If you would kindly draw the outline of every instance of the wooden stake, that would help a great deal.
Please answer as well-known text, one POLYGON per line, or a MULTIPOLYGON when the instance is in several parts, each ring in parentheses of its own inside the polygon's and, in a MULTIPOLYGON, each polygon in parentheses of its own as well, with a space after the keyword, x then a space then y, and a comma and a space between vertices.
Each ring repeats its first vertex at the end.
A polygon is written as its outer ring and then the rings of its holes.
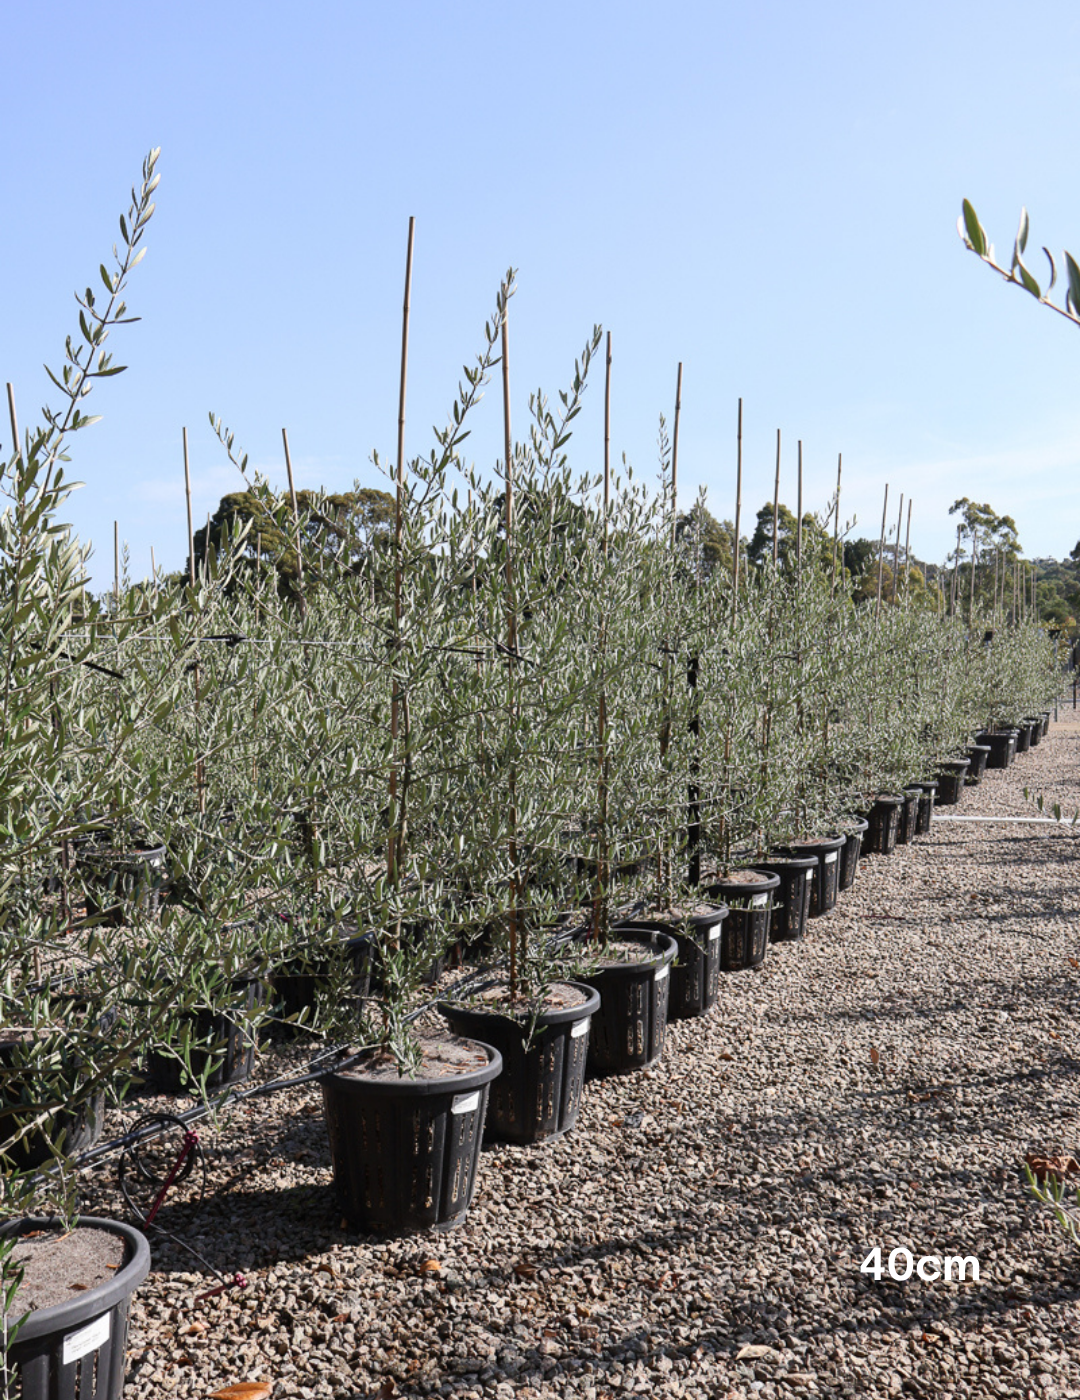
POLYGON ((842 454, 838 454, 837 484, 836 493, 834 527, 833 556, 832 583, 832 592, 835 596, 837 577, 839 532, 842 462, 842 454))
POLYGON ((875 615, 876 621, 880 614, 882 590, 883 564, 883 556, 886 522, 888 495, 888 482, 885 487, 882 522, 879 546, 879 562, 877 588, 877 595, 875 615))
POLYGON ((977 555, 977 531, 973 530, 972 537, 971 575, 970 583, 969 606, 969 626, 973 625, 974 619, 975 586, 977 555))
MULTIPOLYGON (((607 923, 606 895, 608 882, 608 805, 606 737, 607 723, 606 688, 606 619, 601 618, 600 651, 601 674, 598 701, 598 757, 599 839, 597 847, 596 882, 593 907, 593 938, 599 941, 603 938, 607 923)), ((606 334, 604 429, 603 460, 604 468, 603 491, 603 526, 602 547, 605 564, 608 558, 608 543, 610 496, 610 419, 612 358, 611 331, 606 334)))
POLYGON ((781 458, 781 431, 778 427, 777 433, 776 460, 773 511, 773 537, 772 560, 775 569, 778 562, 778 513, 781 458))
POLYGON ((900 535, 903 517, 904 492, 901 492, 898 519, 896 541, 894 552, 894 562, 892 595, 894 606, 897 602, 898 596, 900 535))
POLYGON ((742 451, 743 429, 743 401, 741 396, 738 401, 736 502, 734 526, 733 557, 732 621, 737 615, 739 577, 741 501, 742 495, 742 451))
POLYGON ((950 598, 950 614, 955 615, 958 603, 958 574, 960 557, 962 526, 958 525, 957 532, 956 552, 954 558, 954 566, 951 585, 950 598))
MULTIPOLYGON (((501 353, 505 470, 506 587, 507 691, 509 718, 513 724, 515 702, 516 609, 514 594, 513 553, 513 467, 508 356, 508 303, 504 301, 501 329, 501 353)), ((519 971, 518 922, 519 884, 516 820, 516 766, 511 762, 508 773, 508 852, 510 864, 511 904, 509 911, 509 986, 511 1003, 517 996, 519 971)))
POLYGON ((681 389, 683 364, 679 361, 677 372, 677 381, 672 446, 672 544, 674 548, 676 540, 677 512, 677 472, 679 429, 681 408, 681 389))
MULTIPOLYGON (((189 584, 194 590, 196 577, 195 568, 189 454, 187 430, 184 426, 182 432, 189 552, 189 584)), ((203 758, 201 752, 197 752, 195 766, 195 783, 197 803, 200 815, 205 815, 206 803, 203 758)), ((194 669, 196 731, 199 732, 199 715, 201 699, 201 668, 196 658, 194 669)))
POLYGON ((905 598, 909 594, 910 582, 910 537, 912 506, 912 502, 909 498, 908 507, 907 528, 905 540, 905 598))
POLYGON ((12 383, 7 382, 6 386, 13 445, 13 454, 17 463, 23 460, 22 448, 20 444, 13 387, 12 383))
POLYGON ((282 435, 290 498, 294 524, 294 545, 297 563, 297 582, 301 615, 304 616, 304 583, 297 495, 296 494, 287 431, 283 426, 282 435))
POLYGON ((193 534, 192 509, 188 441, 187 430, 185 426, 182 431, 183 452, 185 483, 189 553, 189 583, 191 587, 195 587, 195 568, 193 534))
POLYGON ((157 581, 156 574, 156 564, 154 546, 150 546, 152 570, 152 579, 155 586, 157 581))
POLYGON ((803 513, 803 460, 802 441, 798 439, 797 460, 797 472, 798 476, 797 489, 797 518, 796 551, 797 583, 801 588, 803 513))
POLYGON ((114 602, 115 612, 118 617, 119 612, 120 590, 119 547, 118 522, 114 519, 114 602))
MULTIPOLYGON (((397 444, 394 552, 394 603, 393 626, 395 644, 399 638, 402 610, 402 519, 404 484, 404 438, 411 283, 414 243, 414 215, 409 220, 402 325, 402 335, 397 444)), ((398 882, 398 862, 400 851, 397 806, 397 745, 401 699, 397 685, 396 670, 398 659, 395 645, 392 671, 391 724, 392 754, 389 785, 389 824, 387 848, 388 881, 396 888, 398 882)))

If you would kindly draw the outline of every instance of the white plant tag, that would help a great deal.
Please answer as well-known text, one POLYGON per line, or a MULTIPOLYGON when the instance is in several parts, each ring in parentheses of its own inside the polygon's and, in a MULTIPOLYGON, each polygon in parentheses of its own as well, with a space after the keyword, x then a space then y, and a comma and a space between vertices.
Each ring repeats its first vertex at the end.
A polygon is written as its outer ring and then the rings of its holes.
POLYGON ((591 1017, 587 1017, 573 1024, 570 1034, 571 1038, 579 1038, 588 1034, 591 1024, 591 1017))
POLYGON ((84 1327, 64 1337, 62 1345, 62 1365, 69 1365, 91 1352, 96 1350, 109 1339, 111 1330, 111 1312, 107 1312, 84 1327))
POLYGON ((721 926, 718 924, 712 927, 709 931, 709 942, 713 941, 719 938, 721 930, 721 926))
POLYGON ((654 983, 659 983, 668 977, 670 969, 670 964, 665 964, 657 969, 654 975, 654 983))
POLYGON ((470 1094, 457 1096, 452 1103, 451 1111, 454 1115, 459 1115, 474 1111, 478 1108, 480 1100, 480 1094, 478 1090, 470 1094))
POLYGON ((769 900, 769 895, 767 892, 752 896, 751 901, 751 908, 755 909, 767 907, 769 900))
POLYGON ((824 864, 829 865, 837 862, 839 855, 839 850, 832 850, 834 851, 827 852, 824 857, 824 864))

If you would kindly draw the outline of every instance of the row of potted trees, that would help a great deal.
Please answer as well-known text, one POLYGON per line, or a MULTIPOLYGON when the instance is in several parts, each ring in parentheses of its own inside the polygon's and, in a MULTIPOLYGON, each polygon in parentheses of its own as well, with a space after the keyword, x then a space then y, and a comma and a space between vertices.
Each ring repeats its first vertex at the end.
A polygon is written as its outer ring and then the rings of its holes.
MULTIPOLYGON (((109 600, 86 599, 83 553, 57 520, 67 489, 58 461, 93 376, 111 371, 102 348, 152 208, 154 154, 127 219, 109 304, 84 307, 85 351, 69 348, 69 410, 23 438, 5 465, 0 561, 5 572, 0 877, 5 952, 0 1077, 3 1208, 17 1233, 39 1213, 77 1217, 75 1156, 100 1130, 104 1102, 148 1075, 206 1098, 250 1072, 252 1042, 271 1018, 284 1019, 347 1049, 323 1082, 336 1185, 347 1215, 365 1228, 454 1224, 468 1208, 484 1124, 518 1142, 549 1139, 574 1123, 588 1056, 599 1073, 649 1065, 661 1052, 667 1010, 700 1015, 716 1000, 719 973, 760 963, 769 936, 797 937, 807 914, 831 908, 865 824, 908 780, 932 781, 984 722, 995 732, 1046 703, 1059 684, 1051 644, 1033 625, 971 627, 912 606, 856 607, 841 572, 792 556, 738 576, 709 550, 705 501, 679 512, 674 455, 661 425, 661 492, 644 492, 631 473, 574 476, 567 444, 602 337, 592 334, 556 407, 534 395, 526 439, 510 435, 509 275, 431 455, 393 464, 394 525, 373 541, 314 496, 303 513, 255 474, 217 419, 213 427, 247 480, 253 518, 202 560, 184 589, 124 581, 109 600), (477 475, 460 455, 484 383, 501 369, 505 452, 494 482, 477 475), (467 948, 488 970, 444 1006, 451 1037, 418 1035, 412 1015, 450 950, 467 948), (287 583, 263 540, 287 540, 295 563, 287 583)), ((92 1331, 66 1347, 71 1377, 112 1365, 92 1331)), ((66 1339, 101 1323, 64 1321, 66 1339)), ((120 1320, 107 1343, 123 1353, 120 1320)))

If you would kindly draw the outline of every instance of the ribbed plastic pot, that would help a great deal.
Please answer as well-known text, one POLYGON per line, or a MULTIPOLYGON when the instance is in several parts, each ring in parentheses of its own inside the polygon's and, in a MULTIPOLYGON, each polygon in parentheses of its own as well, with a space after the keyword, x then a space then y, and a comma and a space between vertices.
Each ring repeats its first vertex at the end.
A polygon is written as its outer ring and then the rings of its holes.
POLYGON ((802 940, 805 934, 812 891, 813 876, 817 866, 817 857, 812 855, 789 855, 775 850, 764 860, 755 860, 755 869, 778 876, 780 884, 774 895, 770 921, 769 942, 776 943, 802 940))
POLYGON ((587 1057, 591 1021, 600 1004, 600 995, 594 988, 575 983, 568 984, 587 998, 581 1005, 541 1011, 536 1017, 534 1035, 528 1040, 532 1016, 511 1017, 492 1010, 440 1001, 439 1008, 454 1034, 493 1045, 502 1056, 502 1071, 490 1086, 484 1137, 526 1145, 554 1140, 573 1128, 579 1115, 587 1057))
POLYGON ((835 905, 839 889, 839 877, 842 853, 847 839, 845 835, 838 835, 816 840, 802 840, 782 849, 786 854, 814 856, 817 869, 812 873, 810 901, 808 913, 809 918, 816 918, 830 911, 835 905))
POLYGON ((1035 747, 1041 742, 1043 730, 1043 724, 1042 715, 1037 716, 1030 716, 1025 719, 1024 723, 1029 732, 1029 747, 1035 747))
POLYGON ((897 844, 907 844, 911 842, 916 834, 919 800, 922 794, 921 788, 910 786, 902 791, 903 805, 898 823, 897 836, 897 844))
MULTIPOLYGON (((121 1236, 126 1246, 126 1261, 110 1280, 63 1303, 28 1313, 8 1353, 19 1378, 21 1400, 120 1400, 124 1389, 124 1371, 130 1297, 148 1274, 151 1260, 148 1242, 142 1232, 122 1222, 82 1216, 75 1224, 121 1236)), ((55 1219, 25 1217, 0 1225, 0 1236, 22 1235, 34 1230, 58 1229, 55 1219)))
MULTIPOLYGON (((105 1091, 104 1086, 88 1098, 77 1098, 80 1057, 63 1049, 63 1091, 67 1103, 58 1105, 46 1124, 9 1149, 8 1154, 21 1171, 39 1167, 54 1157, 49 1140, 54 1139, 66 1154, 73 1155, 93 1147, 101 1139, 105 1112, 105 1091)), ((26 1112, 22 1099, 24 1092, 36 1111, 62 1090, 48 1088, 51 1075, 37 1076, 29 1065, 23 1071, 17 1067, 18 1047, 27 1041, 4 1040, 0 1046, 0 1141, 5 1140, 15 1129, 14 1118, 26 1112)), ((111 1009, 98 1018, 99 1033, 106 1035, 119 1021, 117 1010, 111 1009)))
POLYGON ((1016 735, 1015 753, 1019 755, 1027 752, 1031 745, 1031 734, 1029 726, 1025 723, 1017 726, 1015 731, 1016 735))
MULTIPOLYGON (((205 1049, 193 1048, 190 1055, 192 1072, 200 1077, 209 1063, 213 1066, 207 1078, 207 1088, 222 1088, 249 1079, 254 1067, 255 1041, 251 1033, 227 1012, 213 1013, 207 1008, 195 1012, 192 1018, 192 1044, 201 1043, 205 1049)), ((179 1060, 152 1052, 147 1058, 147 1069, 156 1086, 167 1092, 180 1092, 185 1086, 186 1075, 179 1060)), ((269 984, 255 974, 237 976, 232 984, 237 998, 233 1004, 237 1012, 253 1012, 256 1007, 268 1002, 269 984)))
POLYGON ((353 1227, 364 1232, 399 1233, 433 1228, 445 1231, 463 1224, 474 1195, 490 1084, 502 1072, 502 1057, 493 1046, 472 1041, 489 1056, 487 1065, 468 1074, 437 1078, 363 1078, 361 1061, 353 1073, 330 1072, 321 1081, 332 1163, 334 1193, 339 1210, 353 1227))
POLYGON ((901 794, 880 794, 872 805, 867 815, 868 829, 864 836, 863 847, 866 852, 884 855, 891 855, 895 848, 900 817, 904 800, 901 794))
POLYGON ((1042 737, 1046 737, 1048 733, 1051 716, 1051 711, 1042 712, 1042 737))
POLYGON ((732 873, 756 877, 745 880, 722 878, 709 884, 704 891, 707 897, 728 904, 729 912, 722 929, 720 959, 720 971, 731 972, 750 969, 761 965, 767 955, 773 900, 780 885, 780 877, 774 873, 755 869, 732 873))
MULTIPOLYGON (((331 969, 333 929, 328 929, 288 960, 271 978, 274 998, 281 1018, 297 1016, 307 1009, 313 1011, 320 989, 325 987, 331 969), (320 946, 320 940, 332 947, 320 946)), ((370 932, 349 936, 348 929, 344 924, 337 931, 340 942, 352 965, 351 994, 359 998, 369 995, 371 982, 373 937, 370 932)))
POLYGON ((840 852, 837 881, 839 892, 844 892, 852 888, 856 880, 864 836, 868 829, 869 824, 864 817, 849 818, 850 828, 845 834, 843 847, 840 852))
POLYGON ((623 923, 619 927, 662 933, 674 939, 678 949, 676 960, 672 966, 667 1021, 693 1018, 706 1014, 718 1001, 721 939, 721 927, 729 912, 727 905, 716 903, 709 912, 690 916, 686 920, 642 919, 623 923))
POLYGON ((1006 769, 1011 763, 1016 752, 1017 730, 983 731, 976 736, 976 742, 981 745, 989 745, 991 753, 987 761, 987 767, 991 769, 1006 769))
POLYGON ((158 917, 161 907, 161 896, 167 882, 167 853, 164 845, 121 851, 89 842, 77 852, 77 863, 84 870, 87 884, 87 914, 107 926, 118 927, 128 922, 133 912, 137 911, 146 917, 158 917))
POLYGON ((677 942, 667 934, 616 928, 611 931, 612 940, 633 942, 643 946, 648 956, 637 962, 610 962, 577 979, 599 992, 601 1005, 592 1020, 587 1066, 587 1073, 598 1075, 630 1072, 656 1063, 662 1055, 667 1020, 671 965, 677 953, 677 942))
POLYGON ((966 750, 970 763, 965 779, 965 784, 973 786, 978 784, 984 775, 991 752, 989 744, 972 744, 966 750))
POLYGON ((919 800, 916 824, 916 834, 926 834, 931 830, 935 800, 938 788, 937 780, 929 780, 918 783, 922 795, 919 800))
POLYGON ((965 777, 970 766, 970 761, 967 757, 960 759, 948 760, 939 764, 937 801, 939 805, 954 805, 958 803, 963 791, 965 777))

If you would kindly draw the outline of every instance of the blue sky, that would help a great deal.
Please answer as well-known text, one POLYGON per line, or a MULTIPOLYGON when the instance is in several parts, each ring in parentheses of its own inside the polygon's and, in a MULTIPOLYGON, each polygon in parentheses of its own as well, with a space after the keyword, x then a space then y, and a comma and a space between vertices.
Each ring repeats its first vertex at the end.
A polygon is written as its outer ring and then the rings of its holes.
MULTIPOLYGON (((115 331, 110 344, 129 371, 96 388, 88 405, 105 420, 76 438, 70 474, 84 483, 66 512, 82 538, 95 542, 94 587, 111 582, 113 519, 130 548, 132 576, 181 565, 186 554, 181 429, 189 427, 197 522, 240 483, 207 427, 207 411, 220 413, 260 468, 284 485, 280 429, 287 426, 299 486, 383 485, 369 457, 394 457, 401 305, 408 216, 417 217, 406 455, 424 452, 445 416, 507 266, 520 269, 510 320, 514 424, 524 431, 529 389, 563 387, 594 322, 613 332, 613 447, 652 480, 659 413, 672 417, 677 363, 683 361, 680 498, 705 485, 714 515, 733 515, 736 400, 745 399, 745 511, 771 498, 777 428, 783 430, 782 499, 795 506, 795 442, 804 441, 806 506, 824 509, 844 453, 843 516, 858 515, 854 533, 877 537, 884 484, 914 501, 912 545, 920 556, 942 559, 955 532, 947 507, 964 494, 1014 515, 1026 554, 1065 556, 1080 537, 1080 331, 1001 283, 961 246, 954 223, 966 195, 1006 259, 1022 203, 1031 211, 1033 244, 1080 251, 1080 186, 1075 178, 1080 98, 1069 58, 1080 42, 1080 9, 1065 3, 866 3, 491 4, 188 3, 172 6, 64 2, 11 7, 0 106, 6 213, 0 378, 13 381, 23 426, 51 396, 41 363, 57 364, 76 321, 72 292, 94 280, 147 149, 162 146, 157 208, 128 301, 140 324, 115 331)), ((603 381, 598 363, 571 449, 582 471, 601 465, 603 381)), ((493 383, 469 439, 477 466, 489 470, 500 452, 500 399, 493 383)))

